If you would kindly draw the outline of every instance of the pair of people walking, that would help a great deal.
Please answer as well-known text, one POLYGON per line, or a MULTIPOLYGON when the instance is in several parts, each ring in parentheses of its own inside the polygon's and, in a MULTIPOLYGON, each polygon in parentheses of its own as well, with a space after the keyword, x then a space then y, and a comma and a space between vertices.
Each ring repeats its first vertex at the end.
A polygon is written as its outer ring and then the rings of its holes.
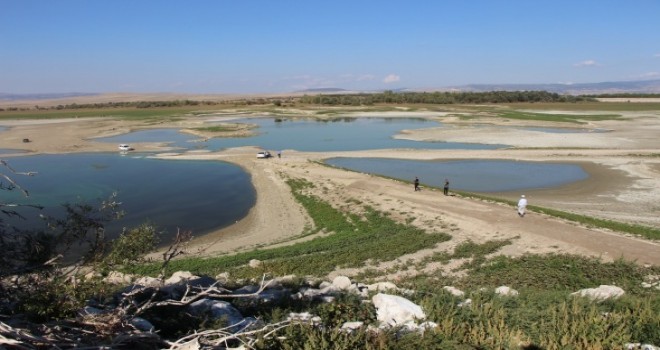
MULTIPOLYGON (((449 183, 448 179, 445 179, 443 190, 444 195, 448 195, 449 191, 449 183)), ((415 177, 414 184, 414 191, 419 191, 421 190, 419 185, 420 183, 419 178, 417 177, 415 177)))

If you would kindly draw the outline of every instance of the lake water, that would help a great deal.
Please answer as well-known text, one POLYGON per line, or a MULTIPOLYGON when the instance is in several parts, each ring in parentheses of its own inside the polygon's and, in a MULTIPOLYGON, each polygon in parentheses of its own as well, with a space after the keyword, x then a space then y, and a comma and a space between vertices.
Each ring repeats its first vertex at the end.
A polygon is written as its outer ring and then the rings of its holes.
POLYGON ((504 147, 500 145, 491 145, 468 143, 442 142, 426 142, 394 139, 393 136, 405 129, 416 129, 442 126, 439 122, 415 118, 342 118, 325 121, 289 119, 278 121, 274 118, 245 118, 230 122, 255 124, 259 127, 253 130, 258 134, 251 137, 225 138, 214 138, 204 142, 192 142, 196 137, 180 133, 175 130, 165 129, 133 132, 128 134, 99 139, 98 141, 120 143, 155 142, 170 141, 172 146, 188 149, 193 148, 205 148, 212 151, 241 146, 255 146, 270 150, 291 149, 301 151, 319 152, 382 149, 494 149, 504 147))
POLYGON ((25 153, 25 151, 24 150, 10 149, 0 149, 0 155, 5 154, 16 154, 25 153))
POLYGON ((426 161, 376 158, 333 158, 326 161, 330 165, 361 172, 381 175, 400 179, 412 182, 415 177, 419 177, 421 183, 437 187, 443 187, 445 178, 450 181, 450 189, 454 189, 475 192, 499 192, 556 187, 588 178, 588 175, 579 165, 527 162, 488 160, 426 161))
MULTIPOLYGON (((217 161, 168 161, 145 158, 143 154, 132 152, 125 156, 114 154, 76 154, 9 157, 10 165, 18 171, 37 171, 38 177, 16 177, 19 184, 30 191, 31 197, 26 200, 15 192, 2 191, 3 200, 46 206, 44 214, 62 213, 61 204, 105 199, 116 190, 127 214, 121 221, 110 226, 116 233, 123 227, 133 227, 149 220, 172 236, 179 227, 198 235, 229 225, 244 217, 255 202, 256 195, 248 174, 238 167, 231 164, 217 161)), ((179 132, 175 129, 162 129, 139 131, 98 140, 112 143, 167 142, 172 146, 188 149, 218 150, 230 147, 255 146, 270 150, 294 149, 301 151, 341 151, 406 148, 411 149, 495 149, 503 146, 460 143, 424 142, 393 139, 394 135, 405 129, 414 129, 442 126, 434 121, 411 118, 343 118, 326 121, 287 119, 278 122, 273 118, 247 118, 233 121, 258 125, 256 136, 244 138, 218 138, 196 143, 197 137, 179 132)), ((441 187, 446 177, 450 180, 452 189, 480 192, 494 192, 553 187, 586 178, 587 174, 577 165, 475 160, 459 161, 421 161, 386 159, 361 159, 337 158, 327 161, 331 164, 355 170, 394 177, 410 181, 417 175, 423 184, 441 187)), ((28 223, 34 227, 40 224, 36 219, 28 223)))
MULTIPOLYGON (((246 215, 255 202, 256 194, 249 175, 239 167, 226 162, 214 161, 168 161, 104 153, 93 154, 42 155, 10 158, 6 159, 16 171, 38 171, 37 176, 14 176, 16 182, 30 192, 30 198, 25 198, 17 191, 2 191, 3 201, 25 204, 38 204, 46 207, 40 212, 25 208, 20 211, 30 218, 36 218, 38 213, 59 215, 63 213, 61 204, 67 202, 72 204, 81 202, 98 203, 97 199, 104 200, 116 190, 126 216, 119 221, 110 225, 109 234, 120 232, 121 227, 134 227, 148 220, 155 224, 170 237, 176 233, 178 226, 182 231, 192 230, 194 235, 200 235, 215 229, 230 225, 246 215)), ((27 223, 22 221, 21 226, 40 227, 39 219, 32 219, 27 223)))

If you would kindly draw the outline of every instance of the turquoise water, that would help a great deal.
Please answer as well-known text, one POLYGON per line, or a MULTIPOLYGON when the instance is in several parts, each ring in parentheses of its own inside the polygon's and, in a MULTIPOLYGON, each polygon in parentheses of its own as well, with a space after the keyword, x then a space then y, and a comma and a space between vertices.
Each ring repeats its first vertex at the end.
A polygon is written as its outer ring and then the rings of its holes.
MULTIPOLYGON (((254 203, 256 196, 248 174, 233 164, 214 161, 167 161, 144 158, 143 154, 131 152, 127 157, 116 154, 79 154, 24 156, 9 158, 10 164, 18 171, 37 171, 39 176, 16 178, 19 184, 31 192, 29 199, 18 196, 17 192, 2 191, 3 200, 46 206, 42 213, 55 215, 62 212, 61 203, 92 202, 106 198, 116 190, 127 216, 110 228, 118 233, 122 227, 132 227, 150 220, 171 236, 179 228, 192 231, 198 235, 229 225, 245 216, 254 203)), ((344 118, 327 121, 305 120, 287 120, 277 121, 273 118, 246 118, 238 121, 258 125, 256 136, 245 138, 220 138, 196 143, 197 137, 179 132, 175 129, 146 130, 98 140, 112 143, 167 142, 172 146, 188 149, 205 148, 211 150, 242 146, 256 146, 271 150, 293 149, 303 151, 339 151, 406 148, 413 149, 491 149, 501 147, 491 145, 397 140, 392 137, 404 129, 414 129, 442 126, 438 122, 411 118, 344 118)), ((331 164, 359 171, 385 175, 411 181, 417 175, 423 184, 441 187, 446 177, 450 180, 451 188, 477 192, 497 192, 553 187, 587 178, 587 174, 577 165, 500 161, 471 160, 465 161, 416 161, 412 160, 335 158, 327 161, 331 164)), ((28 223, 34 227, 42 224, 37 220, 32 220, 28 223)), ((36 212, 28 210, 26 216, 34 218, 36 212)))
POLYGON ((240 167, 228 163, 216 161, 168 161, 111 154, 69 154, 65 155, 40 155, 6 159, 16 171, 37 171, 37 176, 14 176, 17 183, 29 191, 31 197, 25 198, 17 191, 2 191, 3 201, 44 206, 43 212, 25 208, 20 210, 31 221, 11 221, 25 227, 40 227, 41 223, 37 218, 37 214, 60 215, 64 212, 60 204, 85 202, 92 203, 107 199, 113 192, 118 192, 118 200, 126 214, 121 220, 108 226, 110 235, 120 232, 121 227, 134 227, 149 220, 165 232, 165 238, 173 236, 180 227, 182 231, 191 230, 195 236, 230 225, 246 215, 255 202, 256 194, 249 177, 240 167))
POLYGON ((427 161, 374 158, 333 158, 326 161, 330 165, 367 173, 382 175, 412 182, 415 177, 419 177, 421 183, 437 187, 443 187, 445 178, 450 181, 450 188, 473 192, 501 192, 548 188, 555 187, 585 179, 589 176, 580 166, 571 164, 564 164, 487 160, 427 161))
POLYGON ((291 119, 278 121, 274 118, 244 118, 232 122, 255 124, 259 127, 253 130, 258 134, 252 137, 224 138, 214 138, 204 142, 192 142, 196 137, 180 133, 170 129, 139 131, 123 135, 99 139, 104 142, 126 143, 171 141, 172 146, 184 148, 205 148, 213 151, 227 148, 245 146, 256 146, 264 149, 273 150, 291 149, 301 151, 317 152, 407 148, 408 149, 495 149, 503 146, 493 145, 447 142, 425 142, 394 139, 393 136, 405 129, 416 129, 442 126, 438 122, 415 118, 341 118, 324 121, 291 119))

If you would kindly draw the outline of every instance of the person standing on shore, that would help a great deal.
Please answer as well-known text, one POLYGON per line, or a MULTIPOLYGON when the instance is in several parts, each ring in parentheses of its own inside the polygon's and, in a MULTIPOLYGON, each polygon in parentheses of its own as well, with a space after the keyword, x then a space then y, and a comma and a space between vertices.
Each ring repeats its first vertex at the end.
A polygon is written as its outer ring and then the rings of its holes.
POLYGON ((414 191, 418 191, 420 190, 419 187, 419 181, 418 177, 415 177, 414 184, 414 191))
POLYGON ((519 200, 517 205, 518 209, 518 214, 520 217, 524 217, 525 216, 527 203, 528 203, 526 198, 525 195, 521 195, 521 197, 519 200))
POLYGON ((444 195, 446 196, 448 195, 449 187, 449 183, 448 179, 445 179, 443 191, 444 195))

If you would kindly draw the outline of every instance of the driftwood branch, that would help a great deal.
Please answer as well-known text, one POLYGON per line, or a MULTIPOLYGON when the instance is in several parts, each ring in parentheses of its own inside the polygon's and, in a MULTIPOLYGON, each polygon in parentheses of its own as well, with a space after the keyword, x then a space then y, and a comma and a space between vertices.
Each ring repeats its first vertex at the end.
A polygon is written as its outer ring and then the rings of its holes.
MULTIPOLYGON (((0 160, 0 164, 4 166, 15 175, 20 175, 33 176, 37 173, 35 172, 18 172, 13 169, 5 160, 0 160)), ((29 195, 28 191, 24 189, 13 180, 13 179, 6 175, 0 172, 0 176, 7 180, 10 184, 16 188, 18 188, 27 198, 29 195)))

